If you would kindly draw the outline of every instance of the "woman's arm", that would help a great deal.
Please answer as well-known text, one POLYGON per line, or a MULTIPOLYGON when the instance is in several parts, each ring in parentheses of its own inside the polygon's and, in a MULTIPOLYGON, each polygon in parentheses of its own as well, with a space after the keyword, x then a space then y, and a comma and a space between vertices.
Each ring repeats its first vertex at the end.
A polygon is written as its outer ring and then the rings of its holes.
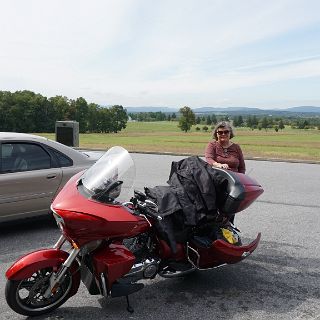
POLYGON ((240 146, 238 144, 238 151, 239 159, 239 163, 238 172, 243 173, 245 173, 246 169, 245 164, 244 157, 240 146))
POLYGON ((205 153, 205 158, 208 164, 212 165, 217 162, 215 160, 216 156, 216 152, 215 150, 216 148, 215 143, 211 141, 212 142, 209 142, 206 148, 205 153))
POLYGON ((208 143, 208 144, 205 151, 205 158, 206 160, 211 166, 219 168, 227 169, 230 167, 226 164, 223 164, 216 161, 216 142, 212 142, 212 141, 208 143))

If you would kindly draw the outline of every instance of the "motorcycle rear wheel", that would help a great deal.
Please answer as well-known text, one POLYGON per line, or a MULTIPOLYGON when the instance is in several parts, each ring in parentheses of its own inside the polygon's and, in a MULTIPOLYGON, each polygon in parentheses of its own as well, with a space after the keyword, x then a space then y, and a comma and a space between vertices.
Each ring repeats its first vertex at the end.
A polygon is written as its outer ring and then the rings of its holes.
POLYGON ((49 298, 43 296, 49 285, 49 280, 53 270, 52 268, 46 268, 35 271, 31 277, 23 280, 8 280, 6 284, 5 295, 8 305, 17 313, 27 316, 37 316, 51 311, 59 307, 69 298, 69 294, 72 287, 72 276, 69 271, 65 274, 64 278, 54 293, 53 292, 49 298))

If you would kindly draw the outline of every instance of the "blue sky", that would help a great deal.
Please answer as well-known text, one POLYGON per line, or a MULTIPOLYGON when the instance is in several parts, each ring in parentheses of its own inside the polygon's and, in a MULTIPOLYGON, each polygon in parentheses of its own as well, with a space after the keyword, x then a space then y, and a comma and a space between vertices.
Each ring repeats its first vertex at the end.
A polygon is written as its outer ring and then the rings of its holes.
POLYGON ((126 107, 135 106, 155 106, 180 107, 187 105, 193 108, 207 106, 218 107, 239 107, 282 108, 301 105, 320 106, 320 0, 271 0, 267 1, 257 0, 164 0, 160 1, 144 0, 57 0, 53 1, 37 0, 0 0, 0 90, 31 90, 49 97, 59 95, 75 98, 82 96, 88 101, 105 105, 120 104, 126 107))

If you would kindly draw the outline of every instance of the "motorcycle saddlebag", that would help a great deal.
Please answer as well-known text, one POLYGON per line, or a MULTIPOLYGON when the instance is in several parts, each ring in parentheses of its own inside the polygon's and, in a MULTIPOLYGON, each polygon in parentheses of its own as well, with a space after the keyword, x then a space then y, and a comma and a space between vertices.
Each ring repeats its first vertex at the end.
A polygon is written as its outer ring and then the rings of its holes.
POLYGON ((263 193, 263 189, 260 184, 250 177, 246 175, 241 173, 237 173, 229 170, 228 171, 216 168, 213 168, 214 172, 214 176, 217 178, 216 181, 220 181, 216 187, 217 191, 217 204, 220 211, 228 215, 232 215, 245 209, 263 193))
POLYGON ((233 264, 239 262, 244 259, 252 253, 257 247, 261 238, 261 234, 259 233, 256 239, 250 243, 246 245, 240 246, 231 244, 221 239, 216 240, 212 242, 207 246, 201 246, 195 243, 191 242, 188 246, 188 257, 197 268, 204 269, 212 268, 220 266, 226 264, 233 264))

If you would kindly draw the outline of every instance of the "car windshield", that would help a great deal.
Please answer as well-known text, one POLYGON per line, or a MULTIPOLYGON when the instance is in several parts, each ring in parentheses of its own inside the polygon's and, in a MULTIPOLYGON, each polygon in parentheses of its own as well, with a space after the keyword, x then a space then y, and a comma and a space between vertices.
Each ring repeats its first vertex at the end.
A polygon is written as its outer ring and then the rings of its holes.
POLYGON ((127 150, 119 146, 115 146, 110 149, 91 167, 85 172, 81 180, 82 184, 89 192, 92 198, 104 202, 111 202, 117 199, 117 201, 125 201, 132 187, 135 176, 135 165, 133 160, 127 150))

